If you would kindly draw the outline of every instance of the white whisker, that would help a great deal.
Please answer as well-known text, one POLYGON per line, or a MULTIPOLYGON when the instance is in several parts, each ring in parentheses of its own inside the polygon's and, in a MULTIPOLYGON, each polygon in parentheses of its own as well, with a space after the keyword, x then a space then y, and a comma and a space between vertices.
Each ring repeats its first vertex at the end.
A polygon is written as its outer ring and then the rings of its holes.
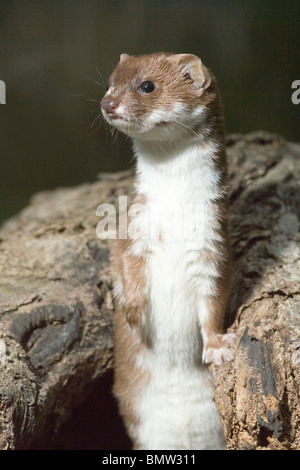
POLYGON ((95 122, 100 118, 101 118, 101 113, 93 120, 91 125, 90 128, 92 128, 95 122))
POLYGON ((106 83, 103 77, 103 76, 100 71, 98 67, 96 66, 95 66, 98 73, 102 81, 103 87, 106 88, 105 82, 106 83))
POLYGON ((101 83, 87 76, 84 77, 84 78, 91 81, 96 84, 102 87, 103 88, 105 88, 105 86, 101 83))
POLYGON ((100 106, 100 101, 94 98, 84 95, 77 94, 73 94, 70 96, 76 97, 83 98, 87 101, 95 102, 99 104, 100 106))

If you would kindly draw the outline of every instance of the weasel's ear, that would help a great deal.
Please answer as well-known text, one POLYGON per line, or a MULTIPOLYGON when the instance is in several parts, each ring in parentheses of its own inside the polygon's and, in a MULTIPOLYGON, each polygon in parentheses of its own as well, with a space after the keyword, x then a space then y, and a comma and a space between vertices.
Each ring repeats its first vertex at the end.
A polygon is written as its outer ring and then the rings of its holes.
POLYGON ((122 53, 120 56, 120 62, 121 62, 127 59, 128 57, 129 59, 129 55, 125 53, 122 53))
POLYGON ((175 56, 176 58, 182 66, 182 69, 186 77, 192 78, 196 85, 203 90, 208 88, 211 83, 211 76, 207 68, 203 65, 201 61, 196 55, 188 54, 176 54, 175 56))

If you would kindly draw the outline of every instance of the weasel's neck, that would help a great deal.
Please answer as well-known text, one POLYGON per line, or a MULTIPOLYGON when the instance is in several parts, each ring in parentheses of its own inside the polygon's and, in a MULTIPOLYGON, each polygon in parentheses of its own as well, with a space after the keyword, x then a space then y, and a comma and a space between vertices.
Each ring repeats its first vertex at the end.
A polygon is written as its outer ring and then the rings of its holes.
POLYGON ((219 184, 222 178, 221 171, 217 163, 220 150, 220 146, 212 137, 201 140, 192 139, 176 145, 160 143, 146 142, 134 140, 134 149, 137 160, 137 191, 145 196, 148 201, 163 204, 167 200, 169 206, 172 202, 177 205, 180 202, 192 202, 196 200, 213 199, 217 198, 220 191, 219 184))

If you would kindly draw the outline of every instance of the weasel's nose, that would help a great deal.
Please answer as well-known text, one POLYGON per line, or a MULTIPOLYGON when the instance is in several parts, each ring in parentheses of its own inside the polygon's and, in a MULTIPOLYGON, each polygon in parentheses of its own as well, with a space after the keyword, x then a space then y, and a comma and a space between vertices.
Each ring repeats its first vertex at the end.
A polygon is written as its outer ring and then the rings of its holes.
POLYGON ((119 105, 119 104, 115 99, 108 97, 109 98, 104 98, 101 102, 101 106, 104 111, 108 114, 114 114, 119 105))

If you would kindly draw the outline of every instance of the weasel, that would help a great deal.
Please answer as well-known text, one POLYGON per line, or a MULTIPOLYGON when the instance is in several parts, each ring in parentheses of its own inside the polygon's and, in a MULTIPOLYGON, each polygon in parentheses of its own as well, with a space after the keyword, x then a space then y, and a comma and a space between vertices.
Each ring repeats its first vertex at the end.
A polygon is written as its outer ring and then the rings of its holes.
POLYGON ((157 53, 135 57, 123 53, 109 80, 109 87, 101 102, 102 113, 109 124, 133 139, 133 147, 136 160, 136 190, 134 202, 138 210, 131 211, 128 226, 128 238, 115 240, 112 250, 112 272, 117 303, 115 322, 115 369, 114 392, 134 449, 158 450, 175 449, 224 449, 226 446, 213 396, 213 381, 207 364, 211 362, 219 364, 232 358, 229 346, 234 335, 223 333, 224 316, 230 287, 230 259, 227 229, 228 210, 227 203, 227 174, 222 113, 215 78, 196 55, 157 53))

